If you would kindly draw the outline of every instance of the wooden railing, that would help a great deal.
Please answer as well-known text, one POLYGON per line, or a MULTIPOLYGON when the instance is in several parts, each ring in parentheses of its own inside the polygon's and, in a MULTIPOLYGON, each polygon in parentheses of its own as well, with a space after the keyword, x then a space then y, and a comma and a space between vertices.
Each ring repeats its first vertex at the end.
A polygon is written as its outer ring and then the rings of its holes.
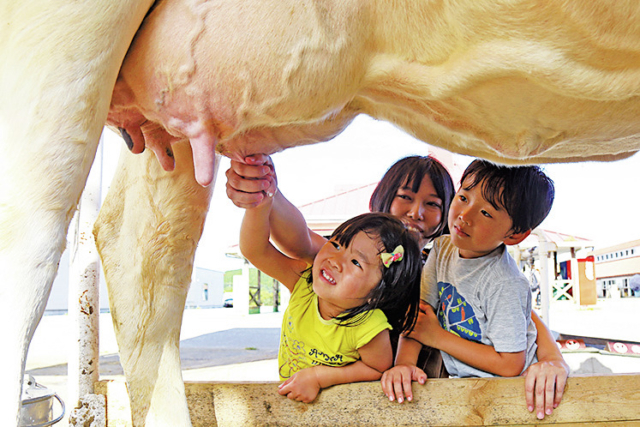
MULTIPOLYGON (((432 379, 425 386, 414 385, 415 397, 413 402, 400 404, 389 402, 382 393, 379 382, 349 384, 331 387, 323 391, 311 405, 292 401, 277 394, 277 383, 185 383, 193 427, 228 426, 345 426, 399 426, 436 425, 459 426, 502 425, 531 425, 552 424, 640 426, 640 374, 603 376, 578 376, 569 378, 562 404, 551 415, 540 421, 525 408, 524 378, 458 379, 432 379)), ((101 381, 96 386, 97 392, 106 396, 108 426, 131 426, 125 385, 121 382, 101 381)))

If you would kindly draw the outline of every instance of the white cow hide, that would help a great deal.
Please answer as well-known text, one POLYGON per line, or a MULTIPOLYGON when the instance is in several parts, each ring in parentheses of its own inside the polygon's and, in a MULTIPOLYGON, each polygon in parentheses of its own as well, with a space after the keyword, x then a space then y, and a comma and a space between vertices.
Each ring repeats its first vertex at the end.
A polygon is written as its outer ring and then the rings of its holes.
POLYGON ((640 4, 635 0, 543 0, 355 1, 268 0, 247 2, 235 0, 161 0, 133 38, 152 2, 127 0, 70 1, 66 0, 24 0, 0 2, 0 272, 0 319, 5 326, 0 333, 6 357, 0 369, 3 391, 0 407, 0 425, 15 425, 27 347, 43 311, 63 248, 67 228, 85 182, 104 121, 123 130, 136 154, 150 147, 160 162, 127 153, 95 230, 105 269, 122 361, 130 388, 135 425, 190 425, 178 359, 179 326, 195 250, 211 192, 195 184, 210 184, 215 176, 215 152, 236 158, 253 153, 272 153, 288 147, 331 139, 361 113, 393 122, 424 141, 453 151, 509 164, 590 160, 616 160, 638 151, 640 128, 640 4))

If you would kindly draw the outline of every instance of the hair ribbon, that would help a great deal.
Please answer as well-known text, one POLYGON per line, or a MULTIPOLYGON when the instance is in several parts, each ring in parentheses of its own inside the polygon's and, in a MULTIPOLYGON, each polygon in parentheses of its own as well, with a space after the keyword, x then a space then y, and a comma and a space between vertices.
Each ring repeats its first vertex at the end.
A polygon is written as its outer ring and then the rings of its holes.
POLYGON ((400 261, 403 259, 404 249, 402 245, 398 245, 393 251, 392 253, 381 253, 380 256, 383 264, 386 268, 390 267, 393 262, 400 261))

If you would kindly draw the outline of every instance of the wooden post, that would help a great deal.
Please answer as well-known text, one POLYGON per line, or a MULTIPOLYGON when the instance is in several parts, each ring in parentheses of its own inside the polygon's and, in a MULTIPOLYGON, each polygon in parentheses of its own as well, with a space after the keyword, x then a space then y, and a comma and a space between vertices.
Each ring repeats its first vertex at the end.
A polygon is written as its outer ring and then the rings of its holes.
POLYGON ((540 262, 540 274, 541 278, 540 283, 541 309, 541 318, 546 324, 549 329, 550 327, 549 307, 550 295, 550 291, 554 278, 551 278, 551 273, 549 270, 548 262, 549 252, 549 246, 543 231, 537 229, 533 231, 538 237, 538 254, 540 262))
POLYGON ((72 225, 73 230, 70 234, 70 250, 69 298, 68 311, 70 318, 75 326, 69 346, 68 379, 68 394, 70 402, 74 407, 82 396, 94 393, 94 384, 99 378, 99 294, 100 262, 92 230, 101 205, 102 163, 103 140, 101 136, 99 147, 72 225))

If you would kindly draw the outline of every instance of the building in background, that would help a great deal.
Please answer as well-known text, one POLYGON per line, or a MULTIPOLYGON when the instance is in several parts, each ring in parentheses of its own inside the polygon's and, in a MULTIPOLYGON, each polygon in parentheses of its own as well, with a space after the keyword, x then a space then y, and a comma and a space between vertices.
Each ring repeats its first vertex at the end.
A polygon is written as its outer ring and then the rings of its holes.
POLYGON ((198 267, 194 267, 191 285, 187 297, 185 308, 209 308, 222 307, 224 302, 224 273, 222 272, 198 267))
POLYGON ((631 296, 640 297, 640 240, 636 240, 596 250, 593 253, 595 261, 598 295, 600 297, 629 297, 631 296))
MULTIPOLYGON (((194 267, 192 278, 192 282, 187 297, 186 308, 207 308, 222 307, 223 303, 224 273, 198 267, 194 267)), ((62 314, 67 313, 68 308, 69 288, 69 251, 65 251, 62 256, 59 266, 58 272, 53 284, 51 293, 45 311, 46 314, 62 314)), ((109 305, 108 294, 104 276, 101 270, 100 279, 100 287, 99 291, 100 299, 100 312, 109 312, 109 305)))
MULTIPOLYGON (((57 274, 54 280, 45 311, 45 314, 64 314, 68 312, 69 298, 69 279, 70 263, 69 250, 65 250, 62 255, 60 260, 57 274)), ((99 300, 100 302, 100 312, 107 312, 109 309, 109 303, 106 283, 101 271, 100 278, 99 300)))
POLYGON ((315 232, 326 237, 330 236, 334 229, 348 219, 363 213, 369 212, 369 201, 374 190, 378 183, 375 182, 370 184, 338 192, 337 194, 302 205, 298 207, 307 222, 308 227, 315 232))
POLYGON ((541 286, 544 286, 544 274, 546 277, 549 301, 564 300, 570 300, 582 305, 591 305, 596 304, 595 273, 592 257, 589 256, 595 247, 591 240, 568 234, 537 228, 519 245, 507 246, 509 252, 523 270, 524 274, 529 280, 535 297, 534 302, 535 307, 541 308, 543 312, 548 310, 548 303, 543 300, 541 286))

